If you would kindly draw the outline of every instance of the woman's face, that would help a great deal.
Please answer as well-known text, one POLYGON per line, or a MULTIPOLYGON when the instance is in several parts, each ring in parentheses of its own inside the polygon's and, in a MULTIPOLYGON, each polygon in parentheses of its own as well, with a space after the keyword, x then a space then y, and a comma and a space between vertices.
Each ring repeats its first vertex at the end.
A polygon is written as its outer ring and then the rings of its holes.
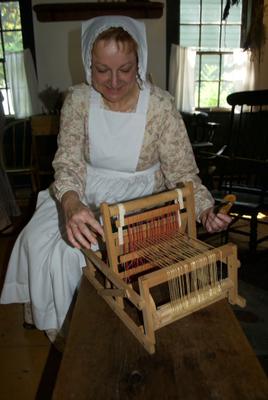
POLYGON ((137 57, 136 53, 127 42, 123 43, 112 40, 99 40, 94 45, 92 53, 92 83, 95 89, 102 94, 105 99, 110 102, 115 103, 122 101, 130 95, 136 84, 137 66, 137 57))

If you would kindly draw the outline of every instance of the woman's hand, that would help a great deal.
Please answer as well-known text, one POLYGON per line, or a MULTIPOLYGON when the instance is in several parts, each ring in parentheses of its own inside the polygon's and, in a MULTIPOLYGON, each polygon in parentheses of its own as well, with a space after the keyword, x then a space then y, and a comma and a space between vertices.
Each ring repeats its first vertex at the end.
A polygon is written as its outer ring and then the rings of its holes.
POLYGON ((209 233, 213 233, 222 231, 227 229, 232 219, 229 215, 221 213, 220 212, 216 214, 213 212, 213 207, 211 207, 203 212, 200 217, 200 219, 204 227, 209 233))
POLYGON ((61 203, 65 218, 67 237, 70 243, 75 247, 79 249, 82 247, 88 249, 90 248, 92 244, 98 244, 96 239, 97 233, 103 237, 104 233, 102 227, 96 219, 92 211, 80 201, 79 197, 77 193, 73 191, 68 191, 63 195, 61 203))

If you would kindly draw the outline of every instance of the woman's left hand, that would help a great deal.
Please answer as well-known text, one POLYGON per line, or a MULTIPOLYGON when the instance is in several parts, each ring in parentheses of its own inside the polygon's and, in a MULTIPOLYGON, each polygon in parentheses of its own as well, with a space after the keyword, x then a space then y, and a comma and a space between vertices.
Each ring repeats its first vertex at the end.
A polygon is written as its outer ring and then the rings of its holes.
POLYGON ((213 233, 222 231, 227 229, 229 224, 231 223, 232 219, 229 215, 220 213, 220 212, 216 214, 213 212, 213 207, 211 207, 203 212, 200 217, 200 219, 204 227, 209 233, 213 233))

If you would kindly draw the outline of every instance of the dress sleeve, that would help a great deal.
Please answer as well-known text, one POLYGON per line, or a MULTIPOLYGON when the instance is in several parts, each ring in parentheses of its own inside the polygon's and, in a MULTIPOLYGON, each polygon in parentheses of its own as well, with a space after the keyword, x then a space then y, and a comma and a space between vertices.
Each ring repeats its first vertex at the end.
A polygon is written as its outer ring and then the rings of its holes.
POLYGON ((193 181, 195 200, 195 208, 197 221, 200 221, 199 217, 202 212, 213 205, 214 201, 212 196, 206 187, 202 184, 198 175, 199 171, 195 159, 186 129, 180 113, 176 109, 175 105, 172 98, 170 98, 170 106, 165 112, 165 118, 162 126, 159 144, 159 154, 162 172, 164 176, 167 188, 173 188, 176 184, 180 182, 184 183, 189 181, 193 181))
POLYGON ((86 149, 88 145, 87 134, 87 130, 88 100, 88 90, 76 88, 71 88, 68 93, 65 100, 61 111, 60 126, 60 130, 58 138, 58 148, 53 161, 53 167, 55 171, 55 180, 52 187, 56 198, 60 201, 64 193, 70 190, 77 192, 81 200, 85 192, 86 174, 86 149))

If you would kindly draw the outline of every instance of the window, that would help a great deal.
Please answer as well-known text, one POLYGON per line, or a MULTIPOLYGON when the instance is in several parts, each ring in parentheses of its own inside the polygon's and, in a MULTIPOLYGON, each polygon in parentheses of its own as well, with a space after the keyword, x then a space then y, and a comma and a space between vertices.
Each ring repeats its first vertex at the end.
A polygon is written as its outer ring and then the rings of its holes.
POLYGON ((11 52, 18 51, 28 48, 30 49, 32 56, 35 62, 34 36, 33 31, 32 8, 32 0, 0 0, 0 90, 4 98, 3 105, 5 114, 8 115, 13 114, 13 108, 11 103, 10 92, 7 84, 6 55, 11 52))
MULTIPOLYGON (((234 51, 244 45, 248 34, 255 8, 256 0, 243 0, 237 1, 238 5, 234 5, 230 7, 228 18, 225 22, 222 19, 227 0, 166 0, 167 10, 167 83, 169 80, 169 64, 171 48, 172 43, 185 47, 191 47, 195 49, 197 55, 196 59, 195 82, 195 108, 208 108, 222 106, 226 106, 226 95, 233 91, 234 87, 238 88, 243 79, 242 75, 246 73, 245 66, 247 55, 245 52, 240 58, 241 51, 234 51), (242 73, 239 73, 239 68, 242 73)), ((258 5, 262 0, 258 0, 258 5)))
POLYGON ((222 17, 225 4, 225 0, 180 0, 180 7, 179 44, 184 47, 194 47, 197 51, 197 55, 195 73, 195 107, 198 108, 225 106, 227 95, 234 90, 234 78, 232 74, 232 63, 230 63, 230 57, 233 53, 233 49, 240 48, 242 19, 242 1, 231 8, 227 21, 223 21, 222 17))
POLYGON ((22 50, 23 48, 22 30, 21 21, 20 8, 19 1, 12 1, 4 2, 0 1, 0 33, 1 37, 0 56, 0 89, 3 96, 3 105, 5 114, 8 115, 13 113, 13 109, 10 95, 10 91, 7 84, 6 57, 8 53, 22 50))

